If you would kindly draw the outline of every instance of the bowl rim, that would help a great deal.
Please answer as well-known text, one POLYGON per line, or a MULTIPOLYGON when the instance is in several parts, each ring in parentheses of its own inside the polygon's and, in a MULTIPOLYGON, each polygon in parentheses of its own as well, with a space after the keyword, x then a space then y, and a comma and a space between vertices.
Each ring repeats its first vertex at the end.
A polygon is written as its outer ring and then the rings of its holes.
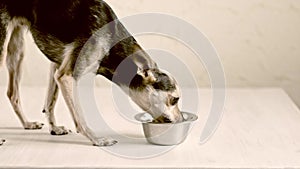
POLYGON ((144 124, 162 125, 173 125, 180 124, 191 123, 198 120, 198 115, 193 113, 190 113, 185 111, 181 111, 181 112, 183 115, 187 115, 188 116, 186 120, 182 122, 176 123, 154 123, 153 121, 153 117, 152 119, 144 120, 140 119, 147 114, 148 115, 152 117, 149 113, 145 112, 141 113, 139 113, 136 115, 135 116, 135 120, 136 120, 141 123, 144 124))

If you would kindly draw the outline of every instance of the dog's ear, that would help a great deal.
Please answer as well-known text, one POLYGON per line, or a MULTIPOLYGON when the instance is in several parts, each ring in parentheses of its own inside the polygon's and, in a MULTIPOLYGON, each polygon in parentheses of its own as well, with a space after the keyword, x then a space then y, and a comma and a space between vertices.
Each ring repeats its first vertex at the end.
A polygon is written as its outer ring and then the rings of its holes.
POLYGON ((153 71, 151 69, 147 69, 143 70, 139 69, 137 73, 139 75, 142 77, 143 77, 144 82, 148 83, 155 82, 157 80, 155 76, 153 71))

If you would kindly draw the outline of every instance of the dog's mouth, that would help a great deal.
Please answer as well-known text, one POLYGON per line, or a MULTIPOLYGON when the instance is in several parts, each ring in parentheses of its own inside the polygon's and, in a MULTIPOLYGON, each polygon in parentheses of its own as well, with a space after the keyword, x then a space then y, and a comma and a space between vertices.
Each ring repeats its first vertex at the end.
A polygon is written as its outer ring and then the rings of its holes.
POLYGON ((154 122, 152 123, 172 123, 172 121, 168 118, 162 115, 163 116, 160 116, 152 121, 154 122))

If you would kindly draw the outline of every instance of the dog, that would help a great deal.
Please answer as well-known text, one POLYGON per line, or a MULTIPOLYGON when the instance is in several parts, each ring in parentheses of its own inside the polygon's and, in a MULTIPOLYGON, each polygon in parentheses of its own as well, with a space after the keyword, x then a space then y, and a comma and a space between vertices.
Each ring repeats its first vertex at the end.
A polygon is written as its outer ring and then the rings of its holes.
POLYGON ((0 62, 6 61, 9 74, 9 81, 7 95, 15 112, 19 118, 22 124, 25 129, 41 129, 44 124, 37 122, 32 122, 28 121, 23 112, 20 100, 19 87, 20 76, 25 47, 24 34, 28 31, 31 33, 36 45, 51 62, 50 78, 49 86, 43 111, 45 113, 48 120, 51 135, 65 135, 69 132, 65 127, 56 125, 54 113, 54 109, 57 99, 59 90, 60 90, 71 114, 77 131, 87 137, 96 146, 110 146, 118 142, 109 138, 97 138, 93 132, 88 126, 84 120, 80 105, 76 101, 78 96, 76 94, 78 81, 88 72, 103 76, 120 86, 130 97, 134 102, 144 110, 148 112, 159 122, 170 122, 174 123, 183 121, 183 117, 178 107, 178 101, 180 98, 180 89, 175 79, 168 73, 159 69, 157 65, 130 34, 118 19, 109 5, 105 2, 100 0, 0 0, 0 62), (125 37, 113 45, 115 39, 120 39, 121 36, 125 37), (104 27, 109 24, 107 28, 104 27))

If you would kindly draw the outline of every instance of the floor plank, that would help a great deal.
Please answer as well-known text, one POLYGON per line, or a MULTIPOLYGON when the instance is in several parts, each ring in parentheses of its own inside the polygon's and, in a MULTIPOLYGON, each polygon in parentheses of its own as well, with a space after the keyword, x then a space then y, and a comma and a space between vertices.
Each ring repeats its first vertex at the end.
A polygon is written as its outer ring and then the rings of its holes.
MULTIPOLYGON (((120 106, 116 106, 117 98, 113 96, 111 90, 95 89, 95 98, 98 108, 103 112, 102 116, 109 125, 115 132, 105 131, 94 128, 100 136, 109 136, 119 139, 119 143, 113 147, 105 148, 93 147, 86 138, 76 133, 70 116, 61 97, 56 109, 59 123, 74 131, 66 136, 50 136, 47 126, 41 130, 30 131, 22 129, 5 96, 5 89, 0 86, 0 138, 6 139, 5 145, 0 146, 0 168, 65 168, 182 168, 300 168, 300 111, 284 91, 276 88, 252 89, 228 89, 223 119, 214 136, 205 144, 199 144, 200 135, 210 109, 212 96, 210 89, 199 89, 199 118, 187 139, 183 144, 173 147, 163 147, 148 144, 144 138, 140 124, 136 123, 131 119, 134 113, 123 114, 120 106), (149 158, 144 157, 148 154, 149 158)), ((46 123, 46 119, 41 112, 46 91, 46 88, 38 88, 22 87, 22 101, 28 118, 46 123)), ((185 110, 193 106, 191 101, 182 103, 185 110)), ((189 94, 188 89, 183 99, 188 100, 189 94)))

